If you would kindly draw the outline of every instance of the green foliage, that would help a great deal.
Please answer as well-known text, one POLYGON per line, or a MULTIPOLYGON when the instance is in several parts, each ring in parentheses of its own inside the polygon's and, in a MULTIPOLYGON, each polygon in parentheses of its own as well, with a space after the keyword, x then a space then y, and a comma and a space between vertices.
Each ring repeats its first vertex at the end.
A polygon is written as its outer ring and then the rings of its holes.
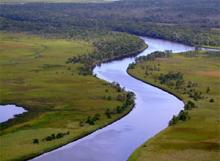
POLYGON ((178 115, 178 118, 179 120, 184 121, 188 120, 190 118, 187 111, 183 110, 182 109, 178 115))
POLYGON ((198 91, 194 89, 190 89, 188 93, 190 98, 192 98, 196 101, 199 101, 197 100, 202 99, 202 92, 198 91))
POLYGON ((186 110, 190 110, 196 107, 194 102, 193 102, 189 100, 185 105, 184 108, 186 110))
POLYGON ((108 108, 106 109, 105 114, 107 117, 107 118, 111 118, 112 116, 113 115, 123 113, 127 108, 132 107, 133 107, 135 103, 134 100, 134 94, 131 92, 127 92, 126 97, 125 99, 123 95, 123 100, 119 100, 122 101, 123 101, 123 102, 122 106, 117 106, 116 109, 111 110, 108 108))
POLYGON ((67 63, 73 63, 73 64, 77 63, 81 63, 84 65, 83 66, 79 68, 79 74, 82 75, 87 75, 92 74, 92 70, 95 65, 111 60, 117 59, 129 56, 135 54, 137 54, 146 47, 144 41, 138 38, 139 37, 129 35, 124 33, 112 33, 108 32, 104 36, 100 36, 94 40, 93 39, 93 44, 95 48, 95 51, 87 55, 74 56, 70 58, 68 58, 67 63))
POLYGON ((176 81, 176 87, 177 85, 181 86, 179 85, 183 84, 184 80, 183 82, 183 74, 179 72, 170 72, 166 74, 161 74, 159 77, 160 83, 163 84, 167 84, 171 81, 176 81))
MULTIPOLYGON (((220 35, 219 28, 220 24, 219 17, 219 0, 192 0, 194 1, 187 0, 181 1, 183 0, 146 0, 125 0, 112 3, 100 4, 51 4, 40 3, 26 4, 2 5, 0 12, 0 30, 21 31, 29 31, 44 34, 52 33, 58 35, 65 35, 65 37, 80 38, 87 38, 102 30, 107 30, 125 32, 133 34, 142 35, 172 40, 182 42, 188 44, 195 44, 199 46, 203 45, 214 46, 220 46, 220 35), (88 30, 95 30, 94 34, 88 30)), ((105 45, 102 48, 107 49, 105 45)), ((102 45, 99 43, 95 45, 102 45)))
POLYGON ((101 115, 97 113, 97 115, 96 113, 93 117, 89 116, 88 117, 86 121, 86 123, 88 123, 90 125, 95 125, 95 122, 99 120, 101 116, 101 115))
POLYGON ((171 126, 177 124, 178 120, 179 120, 177 116, 173 116, 173 117, 169 122, 169 126, 171 126))
POLYGON ((214 99, 212 98, 208 101, 211 103, 215 102, 214 101, 214 99))
POLYGON ((123 102, 125 100, 125 96, 120 94, 119 94, 116 99, 117 100, 123 102))
POLYGON ((157 58, 167 58, 171 56, 172 53, 173 52, 168 50, 164 52, 160 51, 156 51, 149 54, 145 56, 141 56, 135 59, 135 63, 140 63, 146 61, 152 61, 156 59, 157 58))
POLYGON ((185 121, 189 119, 190 119, 190 118, 187 111, 183 110, 181 110, 179 114, 177 115, 179 116, 173 116, 173 117, 169 122, 169 126, 170 126, 174 125, 178 123, 178 121, 185 121))
POLYGON ((206 93, 209 93, 210 91, 210 87, 208 87, 207 86, 206 93))
POLYGON ((129 69, 129 73, 132 75, 172 93, 182 99, 185 103, 184 110, 180 112, 177 116, 173 116, 169 123, 169 127, 149 140, 136 150, 129 159, 129 161, 149 161, 153 160, 162 161, 166 160, 173 161, 177 161, 181 160, 186 161, 190 160, 197 161, 205 160, 208 161, 219 161, 219 129, 220 131, 219 122, 219 110, 220 90, 219 71, 220 67, 219 60, 220 62, 219 56, 220 52, 194 51, 185 53, 175 54, 171 57, 164 59, 156 59, 152 61, 144 61, 135 65, 134 69, 129 69), (174 84, 171 86, 167 84, 161 84, 158 80, 160 74, 166 75, 171 71, 175 73, 179 72, 184 75, 184 82, 182 88, 173 88, 174 84), (160 64, 160 71, 147 69, 149 75, 145 78, 146 66, 153 69, 156 64, 160 64), (201 96, 201 91, 204 91, 201 96), (207 87, 212 90, 209 91, 207 87), (195 110, 189 110, 195 108, 195 110), (189 97, 191 96, 196 98, 189 97))
POLYGON ((66 135, 69 135, 70 134, 69 130, 68 132, 64 133, 61 132, 56 134, 56 139, 58 139, 62 138, 66 135))
POLYGON ((0 57, 0 81, 1 95, 0 100, 1 104, 7 104, 14 103, 26 108, 28 112, 7 122, 0 124, 1 131, 0 142, 0 146, 1 160, 24 160, 46 151, 51 150, 81 137, 96 130, 121 117, 130 110, 132 106, 127 107, 121 114, 112 114, 110 120, 106 117, 100 117, 95 113, 104 114, 107 106, 112 111, 116 111, 117 106, 122 106, 125 102, 117 100, 118 95, 126 96, 128 94, 117 84, 112 84, 106 83, 92 76, 82 76, 78 74, 78 68, 84 65, 79 63, 73 64, 66 64, 67 58, 79 55, 87 55, 91 53, 95 50, 91 41, 87 40, 53 39, 40 37, 22 33, 12 33, 0 32, 1 43, 0 48, 1 52, 0 57), (87 116, 91 116, 91 122, 95 126, 90 126, 86 122, 87 116), (39 138, 39 144, 33 144, 33 136, 39 138), (64 136, 63 131, 70 131, 70 134, 64 136), (110 96, 111 100, 104 99, 103 96, 110 96), (45 141, 41 141, 44 137, 45 141), (16 145, 22 145, 22 149, 21 147, 16 145))
POLYGON ((64 137, 65 136, 70 134, 69 130, 68 132, 64 133, 60 132, 56 134, 52 134, 48 136, 46 136, 46 137, 41 140, 43 141, 52 141, 56 139, 60 139, 64 137))
POLYGON ((135 67, 135 63, 131 63, 130 65, 129 63, 128 69, 134 69, 135 67))
POLYGON ((33 144, 39 144, 39 140, 37 139, 33 139, 33 144))
POLYGON ((106 115, 108 119, 112 118, 112 115, 111 117, 112 113, 108 107, 105 112, 106 115))

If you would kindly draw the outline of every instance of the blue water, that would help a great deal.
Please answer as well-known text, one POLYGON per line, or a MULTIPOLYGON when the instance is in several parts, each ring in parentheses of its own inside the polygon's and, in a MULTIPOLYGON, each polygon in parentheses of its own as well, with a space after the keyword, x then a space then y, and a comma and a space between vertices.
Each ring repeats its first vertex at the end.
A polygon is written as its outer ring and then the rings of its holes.
MULTIPOLYGON (((129 114, 118 121, 79 140, 71 143, 55 150, 44 154, 31 160, 34 161, 126 161, 133 151, 147 140, 167 127, 169 120, 183 108, 184 104, 174 96, 150 85, 146 84, 131 77, 126 71, 129 64, 135 61, 134 57, 102 64, 101 66, 95 68, 94 71, 98 78, 111 82, 117 82, 127 90, 135 93, 136 97, 134 109, 129 114)), ((189 46, 164 40, 142 37, 149 47, 137 56, 146 55, 154 51, 172 50, 174 52, 182 52, 192 50, 195 48, 189 46)))

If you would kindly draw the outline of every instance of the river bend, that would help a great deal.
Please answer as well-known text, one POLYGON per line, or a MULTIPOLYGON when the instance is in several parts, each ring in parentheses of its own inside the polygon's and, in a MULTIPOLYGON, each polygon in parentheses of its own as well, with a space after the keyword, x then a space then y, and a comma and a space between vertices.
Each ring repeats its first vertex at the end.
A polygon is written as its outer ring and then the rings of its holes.
MULTIPOLYGON (((96 67, 93 72, 99 78, 109 82, 117 82, 127 90, 135 93, 136 97, 134 109, 126 116, 110 125, 91 134, 83 138, 68 144, 62 147, 32 159, 32 161, 126 161, 133 151, 147 140, 167 127, 169 121, 174 114, 178 114, 183 107, 183 102, 172 95, 157 88, 139 81, 127 74, 126 70, 130 63, 134 62, 135 57, 105 63, 98 67, 96 67)), ((181 44, 163 40, 144 37, 140 37, 148 44, 148 48, 139 54, 138 56, 143 56, 155 51, 171 50, 176 53, 185 51, 194 50, 194 48, 181 44)))

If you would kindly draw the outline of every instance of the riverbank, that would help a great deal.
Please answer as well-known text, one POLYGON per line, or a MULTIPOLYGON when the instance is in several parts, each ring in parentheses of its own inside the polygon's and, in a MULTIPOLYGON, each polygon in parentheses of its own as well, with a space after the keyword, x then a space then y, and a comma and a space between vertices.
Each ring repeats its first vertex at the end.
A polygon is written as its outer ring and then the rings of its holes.
POLYGON ((162 161, 166 160, 173 161, 171 160, 192 161, 217 161, 219 158, 220 142, 219 134, 220 128, 219 123, 219 95, 220 87, 219 76, 220 70, 218 63, 220 59, 219 55, 206 52, 190 52, 187 54, 175 54, 168 58, 159 58, 153 61, 144 61, 135 65, 134 69, 129 69, 128 73, 134 77, 151 84, 171 93, 180 98, 186 103, 190 100, 194 102, 196 107, 188 111, 190 119, 186 121, 178 121, 177 124, 170 126, 149 140, 136 150, 129 159, 129 161, 148 161, 153 160, 162 161), (202 93, 202 98, 196 101, 183 91, 190 87, 185 87, 182 89, 176 89, 169 85, 161 84, 158 78, 163 73, 164 75, 172 71, 173 72, 179 72, 183 74, 185 84, 186 83, 193 82, 195 86, 195 90, 202 93), (147 69, 155 69, 155 70, 148 71, 147 69))
MULTIPOLYGON (((66 64, 66 60, 73 55, 80 55, 89 54, 94 51, 94 46, 89 42, 82 40, 52 39, 39 37, 39 36, 21 33, 11 33, 1 32, 1 57, 0 62, 1 66, 0 71, 1 77, 0 81, 1 89, 1 104, 15 104, 25 108, 28 112, 21 115, 4 123, 0 124, 1 130, 0 138, 1 140, 0 145, 1 147, 0 152, 2 161, 11 160, 26 160, 33 157, 64 145, 76 140, 110 124, 119 119, 131 111, 132 107, 129 107, 121 113, 115 114, 109 119, 106 115, 107 108, 112 111, 116 110, 116 106, 122 106, 125 100, 124 99, 127 92, 112 84, 107 83, 91 75, 83 76, 78 74, 78 69, 83 65, 79 64, 66 64), (93 126, 86 122, 89 117, 94 118, 98 117, 93 126), (52 136, 52 135, 59 136, 58 139, 54 139, 49 141, 44 141, 52 136)), ((116 33, 111 40, 118 39, 116 33)), ((131 54, 138 53, 135 51, 131 54)))
POLYGON ((91 134, 108 126, 112 124, 117 121, 118 121, 127 115, 131 112, 135 105, 134 105, 130 107, 123 113, 123 114, 110 122, 102 126, 97 128, 97 129, 92 130, 94 131, 90 131, 82 135, 75 138, 70 139, 70 140, 65 143, 63 143, 63 144, 56 147, 54 147, 44 150, 44 152, 40 153, 30 156, 26 156, 23 158, 18 159, 21 160, 30 160, 38 157, 51 151, 56 149, 61 148, 71 143, 72 142, 78 141, 79 140, 90 135, 91 134))

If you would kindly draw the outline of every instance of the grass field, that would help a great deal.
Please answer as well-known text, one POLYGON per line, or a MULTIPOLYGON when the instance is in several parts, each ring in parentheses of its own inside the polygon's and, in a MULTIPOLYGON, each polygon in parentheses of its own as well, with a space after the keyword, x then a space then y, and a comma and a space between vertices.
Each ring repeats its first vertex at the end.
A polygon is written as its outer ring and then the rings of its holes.
POLYGON ((36 155, 55 148, 89 133, 114 121, 129 111, 131 107, 119 114, 114 114, 110 119, 105 114, 107 109, 113 110, 117 106, 122 105, 124 100, 117 100, 118 95, 123 96, 127 93, 122 91, 118 91, 115 87, 100 80, 91 75, 85 76, 78 75, 78 69, 82 64, 66 64, 67 58, 76 55, 89 54, 95 49, 90 43, 78 40, 51 39, 20 33, 8 33, 0 32, 0 87, 0 104, 16 104, 26 108, 28 112, 18 117, 0 125, 1 130, 0 137, 0 161, 19 160, 24 160, 29 157, 36 155), (55 139, 51 141, 41 141, 45 138, 53 134, 64 133, 70 133, 59 139, 55 139), (90 125, 85 122, 88 116, 92 117, 96 114, 99 114, 99 120, 95 121, 95 125, 90 125), (33 139, 38 139, 39 144, 33 144, 33 139))
POLYGON ((169 91, 182 98, 186 104, 190 100, 195 103, 196 107, 188 111, 190 119, 186 121, 178 121, 177 124, 170 126, 160 133, 145 143, 133 153, 129 160, 130 161, 208 161, 218 161, 220 157, 220 100, 220 53, 214 54, 208 54, 205 52, 193 52, 186 54, 175 54, 168 58, 158 58, 152 61, 144 61, 137 64, 133 69, 128 69, 131 75, 169 91), (170 72, 180 72, 183 74, 185 86, 182 88, 175 89, 173 85, 161 84, 158 79, 161 73, 166 74, 170 72), (202 98, 196 101, 189 97, 186 91, 193 88, 197 91, 202 92, 202 98), (186 87, 189 80, 194 83, 193 87, 186 87), (147 66, 152 69, 156 68, 157 70, 146 71, 147 66), (215 101, 210 101, 212 99, 215 101))

